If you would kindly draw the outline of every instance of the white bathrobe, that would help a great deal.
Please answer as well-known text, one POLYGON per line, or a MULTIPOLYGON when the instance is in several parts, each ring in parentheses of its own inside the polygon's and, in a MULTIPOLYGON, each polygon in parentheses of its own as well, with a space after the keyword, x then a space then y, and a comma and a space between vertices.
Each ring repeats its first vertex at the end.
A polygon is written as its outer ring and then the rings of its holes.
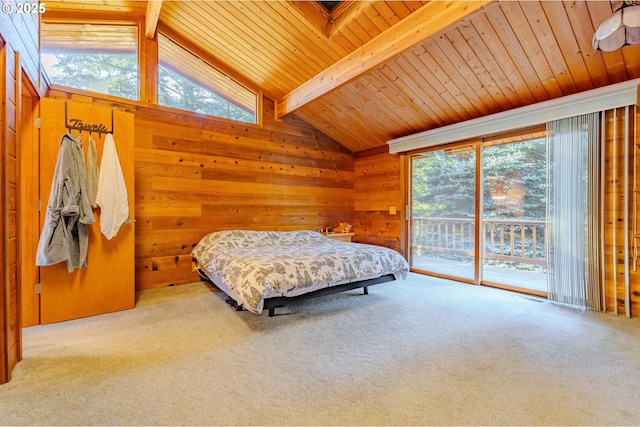
POLYGON ((100 219, 100 230, 107 239, 113 238, 118 232, 122 224, 128 220, 129 216, 129 209, 127 189, 122 169, 118 157, 114 140, 112 134, 106 134, 102 157, 99 170, 98 188, 96 198, 96 204, 101 208, 100 219))

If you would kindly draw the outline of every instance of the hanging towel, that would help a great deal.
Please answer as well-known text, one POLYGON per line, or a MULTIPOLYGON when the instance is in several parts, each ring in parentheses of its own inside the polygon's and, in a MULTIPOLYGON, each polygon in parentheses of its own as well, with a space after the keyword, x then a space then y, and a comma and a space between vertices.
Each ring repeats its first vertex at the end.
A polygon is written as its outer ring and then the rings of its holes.
POLYGON ((88 197, 92 208, 97 208, 96 200, 98 183, 99 175, 99 171, 97 163, 97 150, 96 143, 91 134, 90 133, 86 168, 88 197))
POLYGON ((87 195, 85 163, 83 150, 81 146, 71 133, 66 133, 61 140, 57 158, 43 227, 36 254, 36 266, 48 266, 66 261, 68 272, 87 266, 86 260, 88 245, 88 224, 93 224, 95 220, 87 195))
POLYGON ((107 134, 105 138, 104 147, 100 167, 96 200, 97 205, 101 208, 100 221, 100 230, 107 239, 113 238, 118 232, 122 224, 128 220, 129 214, 129 210, 127 190, 122 169, 117 154, 115 142, 112 134, 107 134))

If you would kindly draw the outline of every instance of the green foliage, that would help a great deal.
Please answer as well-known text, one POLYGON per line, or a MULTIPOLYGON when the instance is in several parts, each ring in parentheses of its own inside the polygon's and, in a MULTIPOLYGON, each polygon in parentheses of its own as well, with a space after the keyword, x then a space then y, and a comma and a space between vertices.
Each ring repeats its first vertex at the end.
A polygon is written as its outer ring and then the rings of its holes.
POLYGON ((67 53, 63 54, 43 54, 43 61, 47 72, 53 83, 75 88, 111 95, 133 100, 138 100, 138 67, 136 54, 106 54, 67 53))
POLYGON ((412 178, 413 184, 413 216, 420 217, 463 218, 473 218, 475 203, 475 151, 465 151, 446 153, 442 151, 431 152, 413 162, 412 178))
POLYGON ((220 97, 203 87, 195 83, 184 76, 175 72, 167 67, 159 66, 158 79, 159 79, 158 90, 158 103, 162 105, 194 112, 216 116, 249 123, 255 123, 255 116, 232 103, 220 97))
MULTIPOLYGON (((133 100, 138 100, 138 84, 139 80, 137 54, 107 54, 65 53, 63 54, 43 54, 43 63, 52 82, 61 85, 115 96, 133 100)), ((198 113, 211 115, 249 123, 255 123, 255 115, 220 97, 185 77, 165 67, 159 66, 158 100, 160 105, 168 106, 198 113)))
MULTIPOLYGON (((484 149, 482 162, 483 190, 483 212, 485 218, 503 219, 516 217, 520 219, 544 219, 546 215, 546 139, 539 139, 520 143, 498 145, 484 149), (507 201, 502 201, 492 195, 492 185, 495 181, 501 184, 499 190, 510 197, 507 201)), ((475 193, 476 159, 475 150, 448 151, 442 150, 427 153, 413 161, 412 173, 413 217, 462 218, 473 218, 475 214, 475 193)))
POLYGON ((483 152, 483 183, 484 217, 488 219, 503 219, 516 217, 520 219, 541 220, 546 219, 547 195, 546 189, 547 177, 547 149, 545 138, 525 142, 499 145, 487 148, 483 152), (492 197, 490 177, 495 177, 504 181, 504 190, 509 196, 513 193, 523 193, 513 200, 502 203, 492 197))

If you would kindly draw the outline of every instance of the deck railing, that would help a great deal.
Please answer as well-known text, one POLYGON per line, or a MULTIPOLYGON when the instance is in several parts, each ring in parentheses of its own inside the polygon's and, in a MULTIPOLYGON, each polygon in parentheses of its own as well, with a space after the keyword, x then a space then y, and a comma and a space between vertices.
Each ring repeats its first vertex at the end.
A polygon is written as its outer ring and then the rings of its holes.
MULTIPOLYGON (((547 233, 545 221, 531 220, 491 220, 483 220, 484 240, 483 258, 487 259, 545 265, 547 261, 547 233)), ((413 247, 419 254, 437 253, 472 256, 474 254, 475 224, 474 219, 452 218, 420 218, 413 218, 413 247)))

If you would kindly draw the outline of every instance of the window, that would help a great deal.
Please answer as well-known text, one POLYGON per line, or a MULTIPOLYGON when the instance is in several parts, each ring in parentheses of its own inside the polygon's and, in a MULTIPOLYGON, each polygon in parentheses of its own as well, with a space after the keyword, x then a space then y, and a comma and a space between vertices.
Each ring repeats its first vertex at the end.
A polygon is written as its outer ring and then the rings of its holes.
POLYGON ((43 22, 41 26, 42 54, 42 64, 52 83, 66 86, 134 100, 139 99, 138 44, 138 27, 131 25, 73 24, 55 24, 43 22))
POLYGON ((161 34, 158 34, 158 104, 170 107, 250 123, 256 123, 257 98, 256 94, 234 81, 228 76, 220 72, 161 34))
POLYGON ((548 166, 546 137, 537 133, 532 133, 528 139, 506 141, 486 140, 483 145, 482 164, 482 230, 484 241, 482 262, 483 266, 482 279, 487 282, 501 284, 541 292, 547 292, 547 274, 548 249, 546 216, 547 208, 547 178, 548 166))
POLYGON ((548 250, 547 233, 547 142, 543 127, 481 139, 477 141, 437 147, 409 156, 410 204, 410 262, 413 269, 471 282, 523 291, 538 295, 546 294, 548 250))
POLYGON ((452 273, 458 277, 470 280, 475 280, 476 241, 475 224, 476 217, 477 155, 475 145, 462 145, 454 148, 429 151, 411 157, 411 242, 411 267, 444 275, 452 273))

